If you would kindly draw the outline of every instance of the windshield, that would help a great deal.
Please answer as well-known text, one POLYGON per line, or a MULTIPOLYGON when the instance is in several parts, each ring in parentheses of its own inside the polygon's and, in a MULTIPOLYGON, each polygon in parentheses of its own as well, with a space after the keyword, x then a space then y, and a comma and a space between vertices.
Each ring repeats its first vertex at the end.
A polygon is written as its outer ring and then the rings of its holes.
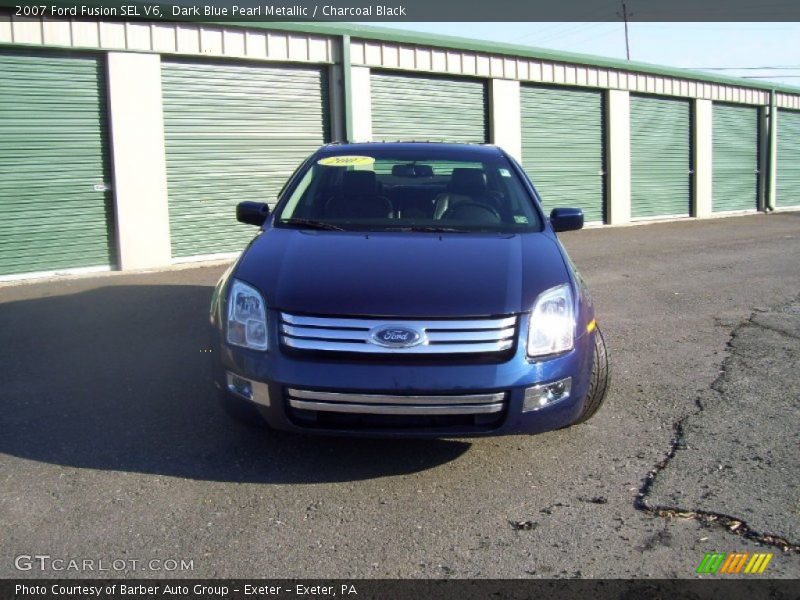
POLYGON ((397 230, 471 232, 481 231, 514 233, 541 230, 540 218, 533 205, 534 201, 505 157, 481 154, 479 160, 463 160, 463 153, 447 155, 438 152, 430 157, 400 153, 396 156, 383 156, 384 149, 377 157, 368 153, 331 155, 319 158, 309 165, 274 221, 277 226, 343 230, 393 231, 397 230))

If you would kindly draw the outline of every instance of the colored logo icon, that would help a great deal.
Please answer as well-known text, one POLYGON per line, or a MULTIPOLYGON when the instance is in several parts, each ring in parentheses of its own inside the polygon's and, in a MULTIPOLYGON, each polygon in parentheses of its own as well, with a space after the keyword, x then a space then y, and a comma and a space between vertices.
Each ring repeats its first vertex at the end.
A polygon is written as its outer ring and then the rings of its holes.
POLYGON ((762 574, 773 557, 773 553, 706 553, 696 571, 699 574, 762 574))

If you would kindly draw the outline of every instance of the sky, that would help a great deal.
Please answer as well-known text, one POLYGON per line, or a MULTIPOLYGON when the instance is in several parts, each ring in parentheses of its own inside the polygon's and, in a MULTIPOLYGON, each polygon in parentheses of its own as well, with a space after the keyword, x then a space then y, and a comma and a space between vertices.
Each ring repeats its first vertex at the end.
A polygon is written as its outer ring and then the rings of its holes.
MULTIPOLYGON (((705 70, 722 75, 755 77, 760 82, 772 81, 800 88, 800 23, 666 23, 634 22, 629 22, 631 60, 669 66, 705 70)), ((471 23, 395 23, 364 23, 364 24, 508 43, 625 59, 625 38, 623 22, 471 23)))

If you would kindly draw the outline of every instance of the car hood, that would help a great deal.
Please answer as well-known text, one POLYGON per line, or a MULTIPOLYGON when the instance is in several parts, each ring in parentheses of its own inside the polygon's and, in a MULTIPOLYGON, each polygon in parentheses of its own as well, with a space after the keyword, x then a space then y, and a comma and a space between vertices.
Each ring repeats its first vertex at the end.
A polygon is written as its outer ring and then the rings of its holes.
POLYGON ((512 234, 446 234, 406 232, 364 233, 273 228, 260 234, 246 250, 235 271, 235 277, 254 285, 262 291, 269 307, 292 312, 329 315, 412 317, 455 317, 501 315, 528 311, 541 291, 568 281, 567 269, 557 243, 548 235, 540 233, 512 234))

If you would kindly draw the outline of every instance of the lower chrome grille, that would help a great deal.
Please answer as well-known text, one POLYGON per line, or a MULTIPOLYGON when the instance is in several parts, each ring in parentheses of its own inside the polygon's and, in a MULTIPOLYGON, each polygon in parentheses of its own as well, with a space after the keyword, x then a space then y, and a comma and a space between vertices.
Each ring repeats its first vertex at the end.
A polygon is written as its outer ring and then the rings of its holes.
POLYGON ((481 354, 502 352, 510 349, 514 344, 517 316, 473 319, 427 319, 355 318, 304 316, 281 313, 280 331, 283 344, 292 349, 310 351, 388 354, 434 355, 439 354, 481 354), (376 340, 376 333, 394 328, 403 331, 414 337, 414 344, 383 344, 376 340))
POLYGON ((505 392, 468 395, 396 395, 320 392, 288 388, 287 393, 289 405, 293 408, 301 410, 358 414, 389 415, 469 415, 492 414, 502 412, 505 407, 505 392))

